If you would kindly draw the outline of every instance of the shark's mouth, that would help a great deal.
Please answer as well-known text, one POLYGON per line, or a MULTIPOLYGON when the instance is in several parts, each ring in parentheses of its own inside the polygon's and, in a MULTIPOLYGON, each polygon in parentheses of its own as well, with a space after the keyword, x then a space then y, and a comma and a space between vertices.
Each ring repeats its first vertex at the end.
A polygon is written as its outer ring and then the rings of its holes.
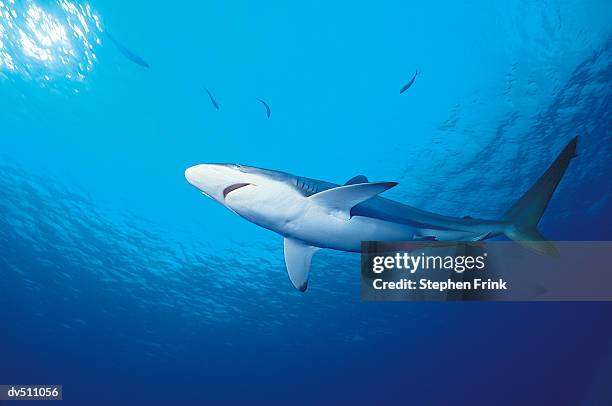
POLYGON ((223 195, 224 199, 226 198, 229 193, 236 190, 246 186, 251 185, 250 183, 236 183, 238 184, 234 184, 227 187, 223 190, 223 195))

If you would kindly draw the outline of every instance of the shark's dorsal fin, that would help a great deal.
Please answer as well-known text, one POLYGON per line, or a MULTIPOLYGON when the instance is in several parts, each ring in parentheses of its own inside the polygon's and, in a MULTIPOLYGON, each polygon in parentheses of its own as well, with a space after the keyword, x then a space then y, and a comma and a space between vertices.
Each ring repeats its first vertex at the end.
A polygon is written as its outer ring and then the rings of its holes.
POLYGON ((351 218, 350 212, 352 207, 377 195, 397 185, 397 182, 374 182, 372 183, 363 183, 341 186, 323 191, 315 194, 309 197, 310 201, 317 205, 325 208, 335 215, 347 220, 351 218))
POLYGON ((363 183, 368 183, 368 180, 366 176, 362 175, 357 175, 347 181, 345 184, 346 185, 358 184, 363 183))
POLYGON ((299 240, 288 238, 284 238, 284 254, 286 267, 289 278, 295 288, 302 292, 306 290, 308 282, 308 277, 311 264, 312 255, 321 248, 308 245, 299 240))

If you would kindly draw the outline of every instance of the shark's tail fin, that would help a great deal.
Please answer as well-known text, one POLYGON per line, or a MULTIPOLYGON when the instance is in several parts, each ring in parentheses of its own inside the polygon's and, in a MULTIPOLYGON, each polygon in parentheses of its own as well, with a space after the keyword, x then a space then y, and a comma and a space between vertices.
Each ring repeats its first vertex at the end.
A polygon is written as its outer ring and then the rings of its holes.
POLYGON ((553 194, 565 172, 571 159, 576 157, 576 147, 578 138, 576 135, 567 145, 547 170, 536 182, 504 215, 502 220, 508 224, 504 232, 507 237, 529 249, 538 253, 553 256, 558 256, 558 252, 555 246, 541 235, 536 228, 553 194))

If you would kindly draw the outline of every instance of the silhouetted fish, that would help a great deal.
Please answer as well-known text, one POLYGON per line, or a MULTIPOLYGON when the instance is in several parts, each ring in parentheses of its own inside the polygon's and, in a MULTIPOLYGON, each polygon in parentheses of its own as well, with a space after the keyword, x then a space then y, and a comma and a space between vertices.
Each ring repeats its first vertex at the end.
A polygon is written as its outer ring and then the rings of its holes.
POLYGON ((110 32, 106 31, 106 34, 111 41, 124 56, 136 64, 143 67, 148 68, 150 67, 148 63, 143 59, 139 56, 135 54, 128 49, 111 35, 110 32))
POLYGON ((413 84, 415 80, 418 73, 418 71, 417 69, 414 75, 410 81, 405 85, 401 88, 400 93, 400 94, 404 92, 410 88, 413 84))
POLYGON ((215 99, 211 93, 208 89, 209 88, 205 88, 206 92, 207 92, 211 102, 215 108, 215 109, 219 110, 219 106, 215 99))
POLYGON ((269 118, 271 114, 271 110, 268 104, 264 101, 260 99, 256 99, 259 101, 265 106, 266 110, 267 117, 269 118))

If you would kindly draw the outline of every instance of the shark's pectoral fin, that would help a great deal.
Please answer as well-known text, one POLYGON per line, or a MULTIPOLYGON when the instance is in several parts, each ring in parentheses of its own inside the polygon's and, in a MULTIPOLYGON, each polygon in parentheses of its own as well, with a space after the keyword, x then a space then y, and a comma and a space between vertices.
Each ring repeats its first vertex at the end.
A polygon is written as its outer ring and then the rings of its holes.
POLYGON ((313 254, 321 248, 308 245, 298 240, 288 238, 284 238, 284 254, 287 272, 290 280, 295 288, 302 292, 306 291, 310 267, 313 254))
POLYGON ((344 184, 346 185, 359 184, 364 183, 368 183, 368 180, 366 176, 362 175, 357 175, 350 179, 344 184))
POLYGON ((397 185, 397 182, 374 182, 372 183, 361 183, 342 186, 326 190, 312 195, 308 199, 315 204, 328 210, 333 214, 339 217, 347 220, 351 218, 350 212, 352 207, 369 199, 397 185))

